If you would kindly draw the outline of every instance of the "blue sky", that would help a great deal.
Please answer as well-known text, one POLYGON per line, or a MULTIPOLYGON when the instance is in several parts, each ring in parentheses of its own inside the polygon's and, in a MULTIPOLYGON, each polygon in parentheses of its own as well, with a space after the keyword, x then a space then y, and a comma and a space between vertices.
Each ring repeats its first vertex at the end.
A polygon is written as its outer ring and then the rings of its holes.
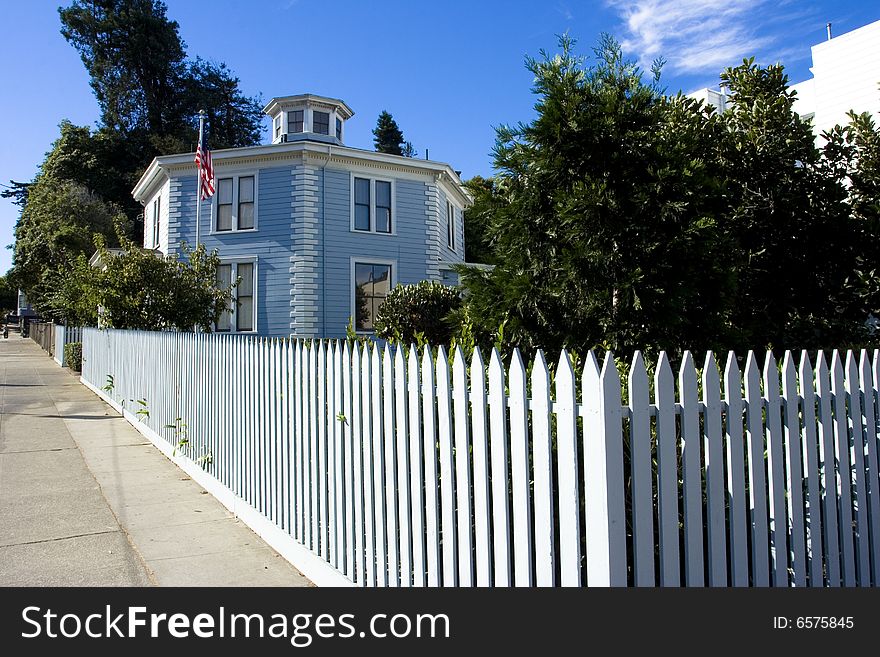
MULTIPOLYGON (((309 0, 167 0, 169 17, 178 21, 190 55, 226 62, 240 78, 244 92, 270 97, 308 92, 343 98, 356 112, 347 125, 347 145, 372 149, 372 129, 381 110, 389 110, 421 156, 448 162, 465 177, 492 174, 493 126, 532 118, 531 76, 523 66, 524 56, 556 48, 556 35, 566 31, 579 40, 578 49, 586 55, 602 31, 617 36, 629 56, 647 65, 658 55, 667 59, 662 82, 670 92, 715 86, 721 69, 753 54, 760 63, 784 62, 794 83, 809 77, 810 46, 825 40, 825 23, 831 21, 836 35, 880 19, 880 3, 863 0, 740 0, 458 1, 437 2, 338 0, 334 4, 309 0)), ((77 124, 93 125, 99 113, 79 56, 59 33, 58 2, 43 0, 0 0, 0 59, 6 64, 0 108, 0 182, 32 179, 65 118, 77 124)), ((0 245, 12 244, 17 207, 0 198, 0 245)), ((11 265, 11 250, 0 248, 0 273, 11 265)))

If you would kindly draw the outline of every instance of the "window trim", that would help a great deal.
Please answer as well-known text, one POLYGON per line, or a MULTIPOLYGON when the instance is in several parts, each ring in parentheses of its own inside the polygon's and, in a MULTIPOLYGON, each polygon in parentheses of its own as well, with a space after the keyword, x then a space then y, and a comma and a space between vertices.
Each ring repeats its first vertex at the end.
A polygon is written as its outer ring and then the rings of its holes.
POLYGON ((153 243, 152 245, 154 249, 158 249, 160 245, 161 234, 160 232, 161 200, 162 196, 160 191, 153 200, 152 204, 153 212, 153 243))
POLYGON ((216 194, 212 196, 210 235, 224 235, 255 232, 259 227, 259 170, 243 170, 242 171, 215 173, 216 181, 216 194), (254 226, 250 228, 238 228, 239 186, 239 178, 253 176, 254 180, 254 226), (233 226, 231 230, 217 230, 217 219, 219 204, 219 180, 229 178, 233 180, 232 214, 233 226))
POLYGON ((363 235, 397 236, 396 215, 397 211, 396 194, 396 179, 385 177, 357 171, 350 171, 350 232, 363 235), (355 229, 355 178, 366 179, 370 181, 370 212, 371 226, 369 230, 355 229), (390 183, 391 208, 390 227, 390 232, 376 231, 376 181, 390 183))
POLYGON ((278 113, 273 120, 273 143, 279 142, 283 133, 281 132, 283 125, 283 118, 282 113, 278 113))
POLYGON ((306 118, 307 112, 305 107, 300 108, 292 108, 284 112, 286 120, 286 135, 302 134, 306 132, 306 118), (291 121, 290 114, 295 112, 302 112, 303 114, 302 120, 303 128, 300 132, 291 132, 290 127, 291 121))
POLYGON ((335 116, 335 112, 331 110, 326 110, 314 108, 311 108, 310 112, 312 117, 311 133, 326 136, 331 136, 330 128, 333 123, 333 119, 335 116), (315 128, 315 113, 327 114, 327 133, 318 132, 315 128))
POLYGON ((455 250, 456 206, 447 198, 446 204, 447 208, 446 211, 447 233, 447 248, 454 252, 455 250))
POLYGON ((381 258, 376 258, 368 256, 350 256, 350 311, 349 316, 356 335, 373 335, 375 331, 369 330, 358 330, 356 327, 356 295, 355 291, 356 285, 355 273, 356 264, 369 265, 385 265, 390 266, 391 272, 390 289, 393 289, 397 284, 398 280, 397 267, 398 269, 397 260, 381 258))
POLYGON ((245 255, 241 256, 221 256, 219 265, 224 265, 228 264, 234 266, 230 277, 234 280, 238 275, 238 264, 253 264, 253 323, 254 329, 250 331, 242 331, 231 328, 237 325, 237 316, 238 310, 237 297, 235 297, 235 307, 230 318, 230 328, 228 331, 224 330, 218 330, 216 324, 213 327, 214 332, 226 335, 236 334, 245 335, 250 335, 259 334, 258 317, 259 319, 258 304, 259 299, 258 292, 259 270, 258 256, 254 255, 245 255))

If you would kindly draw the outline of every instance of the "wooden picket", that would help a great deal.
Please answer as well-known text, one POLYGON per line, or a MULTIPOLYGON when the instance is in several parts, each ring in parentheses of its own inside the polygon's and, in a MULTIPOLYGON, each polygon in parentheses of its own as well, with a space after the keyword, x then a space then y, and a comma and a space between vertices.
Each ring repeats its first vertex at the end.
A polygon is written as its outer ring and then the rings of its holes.
POLYGON ((565 350, 551 368, 540 349, 528 369, 517 349, 506 364, 495 349, 486 364, 479 350, 382 346, 344 342, 84 329, 83 380, 198 480, 258 524, 283 552, 287 541, 315 557, 302 565, 315 580, 365 586, 877 586, 880 565, 879 352, 832 352, 830 368, 825 354, 783 353, 781 368, 771 352, 761 362, 749 351, 742 371, 735 353, 728 354, 724 369, 709 352, 699 371, 690 352, 683 353, 675 379, 668 354, 661 352, 653 369, 637 351, 628 365, 624 391, 614 355, 606 353, 601 369, 594 353, 585 354, 579 372, 565 350))

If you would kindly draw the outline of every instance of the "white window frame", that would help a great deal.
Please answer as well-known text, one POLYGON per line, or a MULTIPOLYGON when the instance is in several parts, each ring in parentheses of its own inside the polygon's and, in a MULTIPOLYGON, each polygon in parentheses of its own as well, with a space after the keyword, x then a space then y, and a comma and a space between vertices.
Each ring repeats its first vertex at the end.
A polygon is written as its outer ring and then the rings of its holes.
POLYGON ((391 267, 391 273, 390 290, 397 286, 398 276, 397 270, 398 266, 396 260, 392 260, 367 256, 352 256, 350 259, 350 311, 349 316, 356 333, 360 335, 372 335, 374 331, 357 329, 356 312, 356 296, 355 291, 356 287, 355 268, 356 264, 369 265, 386 265, 391 267))
POLYGON ((280 112, 273 118, 273 143, 279 142, 283 133, 280 131, 282 130, 283 116, 280 112))
MULTIPOLYGON (((245 256, 229 256, 220 258, 220 265, 232 265, 231 280, 234 281, 238 278, 238 264, 253 264, 253 325, 254 329, 251 331, 243 331, 237 330, 237 317, 239 310, 237 302, 237 295, 233 298, 232 303, 233 307, 230 316, 230 330, 218 330, 216 325, 213 327, 215 332, 226 334, 235 334, 250 335, 259 333, 258 316, 259 318, 258 305, 258 291, 259 269, 258 258, 255 254, 245 256)), ((237 288, 233 288, 234 296, 237 288)))
POLYGON ((211 222, 210 235, 222 235, 254 232, 258 230, 259 224, 259 170, 254 170, 215 173, 216 185, 216 194, 212 197, 211 222), (238 224, 239 178, 252 176, 254 179, 254 226, 250 228, 239 229, 238 224), (217 230, 217 218, 219 206, 219 180, 231 178, 233 182, 233 194, 232 205, 233 209, 232 222, 233 226, 231 230, 217 230))
POLYGON ((160 227, 161 205, 161 192, 152 200, 152 212, 153 216, 152 233, 152 245, 154 249, 159 248, 160 242, 160 227))
POLYGON ((335 134, 334 124, 335 112, 331 109, 326 110, 317 108, 312 108, 309 112, 311 116, 311 132, 315 134, 319 134, 330 137, 335 134), (314 117, 315 112, 323 113, 328 115, 328 133, 317 133, 314 128, 315 124, 314 117))
POLYGON ((447 205, 446 211, 447 231, 447 248, 454 252, 455 252, 455 240, 456 218, 456 207, 452 202, 447 199, 446 205, 447 205))
POLYGON ((396 214, 397 210, 396 195, 396 183, 394 178, 376 176, 371 173, 367 173, 352 171, 350 175, 350 232, 358 234, 364 234, 384 236, 396 236, 396 214), (371 226, 370 230, 355 229, 355 178, 366 179, 370 181, 370 216, 371 226), (377 181, 390 183, 391 209, 390 232, 376 231, 376 200, 375 185, 377 181))
POLYGON ((291 108, 284 111, 284 125, 286 134, 291 135, 296 135, 306 133, 308 111, 306 107, 299 107, 297 108, 291 108), (290 132, 290 113, 296 112, 298 111, 303 112, 303 130, 300 132, 290 132))

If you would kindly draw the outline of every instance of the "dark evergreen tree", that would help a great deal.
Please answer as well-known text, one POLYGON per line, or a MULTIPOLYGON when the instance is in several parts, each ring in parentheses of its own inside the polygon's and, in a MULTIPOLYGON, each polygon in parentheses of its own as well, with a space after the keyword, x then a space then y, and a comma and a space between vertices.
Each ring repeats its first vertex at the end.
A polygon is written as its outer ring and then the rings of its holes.
POLYGON ((391 114, 383 110, 378 118, 376 127, 373 129, 375 150, 379 152, 397 155, 405 155, 403 147, 407 147, 407 151, 413 153, 415 152, 410 143, 405 141, 403 134, 391 114))
POLYGON ((659 65, 651 82, 645 83, 637 66, 623 59, 618 45, 610 36, 602 39, 591 67, 573 53, 573 40, 561 38, 562 54, 526 62, 535 77, 537 118, 531 123, 497 129, 495 183, 478 196, 477 216, 484 212, 495 266, 491 271, 463 270, 467 314, 477 335, 503 335, 504 341, 531 350, 610 348, 622 356, 635 349, 705 349, 723 343, 731 283, 725 258, 726 238, 715 229, 721 201, 712 156, 721 130, 718 120, 697 110, 693 101, 664 98, 658 85, 659 65))
POLYGON ((36 180, 31 183, 14 183, 2 193, 23 207, 17 230, 13 273, 37 307, 44 296, 46 282, 67 258, 92 250, 92 231, 105 235, 110 242, 116 240, 105 219, 123 212, 126 218, 119 223, 128 239, 142 241, 141 207, 131 198, 131 189, 153 157, 162 154, 193 151, 197 141, 199 108, 207 110, 212 149, 251 145, 259 142, 262 118, 260 97, 247 97, 240 89, 239 80, 224 64, 187 59, 185 45, 180 38, 177 23, 167 17, 166 5, 159 0, 75 0, 68 6, 59 9, 63 35, 80 53, 101 111, 97 130, 62 122, 60 137, 47 157, 36 180), (70 230, 80 235, 82 240, 63 249, 55 248, 56 235, 66 235, 70 230), (86 210, 94 209, 95 230, 83 224, 86 210), (68 209, 59 199, 72 201, 68 209))
POLYGON ((788 89, 788 78, 779 64, 761 68, 747 59, 742 65, 726 70, 721 77, 730 87, 730 108, 721 115, 726 137, 718 143, 727 207, 721 228, 735 237, 735 249, 730 254, 736 277, 730 320, 734 333, 731 345, 739 349, 772 347, 776 349, 838 347, 857 339, 866 317, 853 317, 853 296, 845 284, 863 247, 857 224, 849 207, 843 169, 835 169, 816 145, 812 126, 793 112, 794 92, 788 89))

